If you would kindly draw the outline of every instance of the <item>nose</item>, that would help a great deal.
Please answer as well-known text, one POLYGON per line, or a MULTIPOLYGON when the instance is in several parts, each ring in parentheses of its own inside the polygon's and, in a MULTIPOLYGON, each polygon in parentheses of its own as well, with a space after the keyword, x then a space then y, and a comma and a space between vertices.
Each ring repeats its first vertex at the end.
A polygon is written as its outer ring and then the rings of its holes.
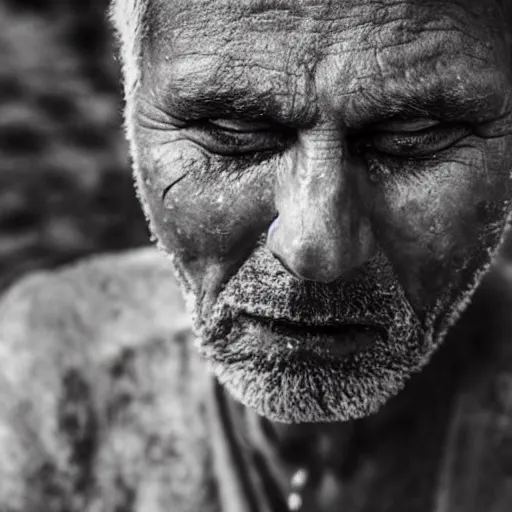
POLYGON ((368 188, 364 166, 349 157, 343 134, 336 130, 325 130, 302 134, 294 147, 290 150, 289 161, 277 178, 275 201, 278 215, 268 230, 267 247, 289 272, 298 278, 322 282, 331 282, 347 275, 373 257, 376 246, 368 215, 369 204, 367 196, 368 188))

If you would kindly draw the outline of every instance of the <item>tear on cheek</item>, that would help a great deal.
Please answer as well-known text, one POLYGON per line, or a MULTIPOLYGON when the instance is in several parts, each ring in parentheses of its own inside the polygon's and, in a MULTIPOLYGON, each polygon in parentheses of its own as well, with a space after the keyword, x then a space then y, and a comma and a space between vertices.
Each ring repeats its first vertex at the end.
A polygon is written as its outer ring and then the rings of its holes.
POLYGON ((198 177, 207 172, 210 166, 210 159, 203 151, 193 144, 187 141, 179 141, 166 144, 161 144, 147 151, 142 161, 141 181, 146 193, 151 195, 155 199, 165 203, 168 195, 178 195, 182 193, 182 187, 186 180, 198 183, 198 177))

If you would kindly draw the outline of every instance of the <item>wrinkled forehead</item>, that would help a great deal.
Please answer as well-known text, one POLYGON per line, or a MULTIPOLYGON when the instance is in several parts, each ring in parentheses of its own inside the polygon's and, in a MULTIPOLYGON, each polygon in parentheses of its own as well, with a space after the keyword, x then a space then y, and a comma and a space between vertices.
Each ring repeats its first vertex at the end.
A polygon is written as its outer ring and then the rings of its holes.
POLYGON ((260 46, 265 39, 275 49, 275 38, 283 40, 287 47, 313 47, 315 52, 324 52, 335 47, 365 43, 375 48, 385 45, 402 45, 414 38, 429 32, 440 33, 444 32, 454 36, 465 36, 473 48, 467 49, 478 52, 495 45, 506 37, 509 0, 335 0, 148 0, 149 38, 153 48, 162 49, 164 41, 175 43, 173 47, 177 50, 187 47, 196 49, 210 45, 211 50, 224 48, 228 45, 249 49, 254 42, 260 46))
POLYGON ((460 96, 468 96, 477 85, 474 97, 480 100, 491 83, 497 97, 505 96, 499 91, 500 73, 508 83, 511 67, 505 11, 510 0, 276 0, 149 0, 142 68, 150 89, 180 101, 186 110, 199 97, 223 93, 233 96, 271 97, 275 105, 274 115, 292 122, 295 115, 307 117, 312 104, 312 91, 331 101, 331 107, 358 90, 385 102, 392 96, 404 97, 409 87, 412 99, 424 88, 423 95, 434 97, 435 88, 444 90, 441 95, 446 96, 459 89, 460 96), (392 94, 381 94, 384 89, 392 94))

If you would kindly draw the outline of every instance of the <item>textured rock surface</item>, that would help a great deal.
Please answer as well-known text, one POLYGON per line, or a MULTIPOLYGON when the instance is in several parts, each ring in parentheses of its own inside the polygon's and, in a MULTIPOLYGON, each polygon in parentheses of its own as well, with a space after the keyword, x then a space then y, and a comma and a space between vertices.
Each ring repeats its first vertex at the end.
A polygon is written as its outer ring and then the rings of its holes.
POLYGON ((51 273, 37 273, 22 280, 5 295, 0 309, 0 509, 5 512, 212 512, 214 487, 208 479, 210 472, 204 404, 206 373, 197 359, 189 357, 192 340, 188 315, 184 311, 181 296, 165 259, 153 249, 142 249, 116 256, 105 256, 51 273))

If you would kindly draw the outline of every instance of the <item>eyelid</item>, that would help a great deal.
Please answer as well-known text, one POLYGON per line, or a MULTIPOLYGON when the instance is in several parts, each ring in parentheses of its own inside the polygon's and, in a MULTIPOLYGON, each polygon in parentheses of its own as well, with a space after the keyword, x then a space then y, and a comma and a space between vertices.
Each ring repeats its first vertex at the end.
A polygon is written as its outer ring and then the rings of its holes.
POLYGON ((280 151, 285 147, 287 139, 275 130, 271 124, 257 121, 245 121, 217 119, 207 119, 193 123, 186 128, 187 138, 198 144, 210 152, 225 156, 232 156, 273 151, 280 151))
POLYGON ((458 125, 454 126, 442 125, 438 128, 433 130, 425 129, 415 132, 376 132, 372 138, 372 146, 381 153, 397 157, 401 156, 408 157, 422 157, 434 154, 438 152, 453 146, 472 133, 472 129, 465 125, 458 125))
POLYGON ((406 121, 397 120, 381 123, 375 126, 376 131, 399 133, 414 133, 438 126, 441 122, 438 120, 426 118, 420 118, 406 121))
POLYGON ((220 128, 228 131, 241 132, 256 132, 266 130, 270 128, 270 124, 268 122, 260 121, 249 121, 217 118, 215 119, 209 119, 208 122, 213 125, 220 128))

